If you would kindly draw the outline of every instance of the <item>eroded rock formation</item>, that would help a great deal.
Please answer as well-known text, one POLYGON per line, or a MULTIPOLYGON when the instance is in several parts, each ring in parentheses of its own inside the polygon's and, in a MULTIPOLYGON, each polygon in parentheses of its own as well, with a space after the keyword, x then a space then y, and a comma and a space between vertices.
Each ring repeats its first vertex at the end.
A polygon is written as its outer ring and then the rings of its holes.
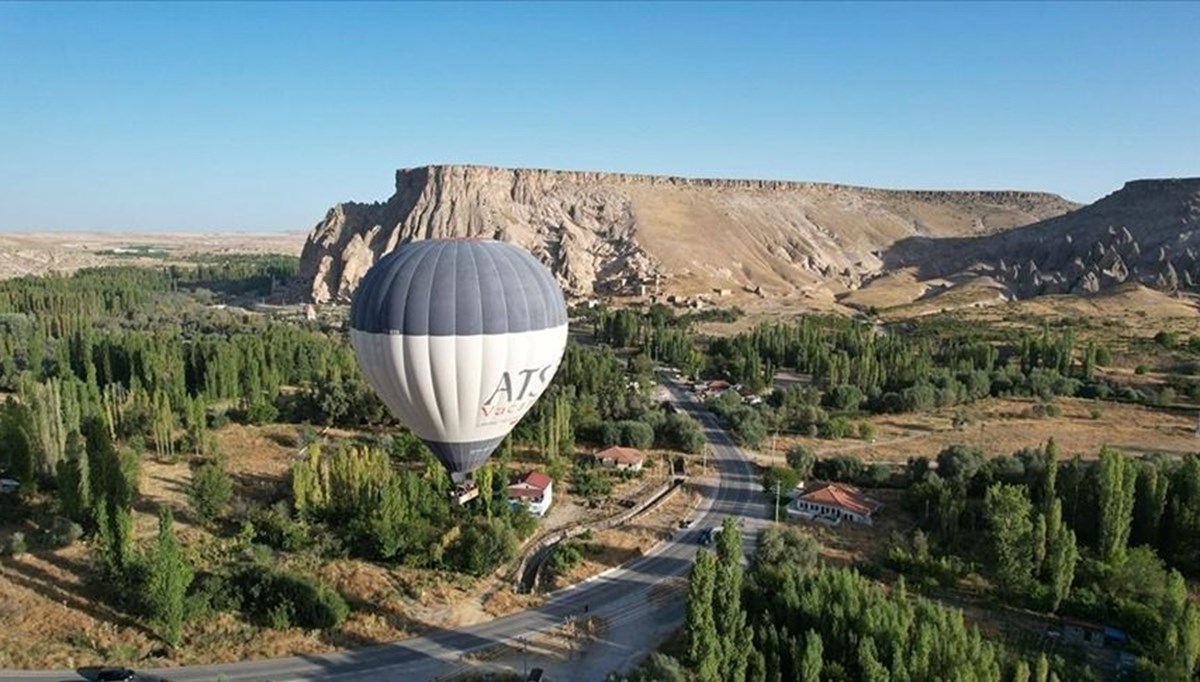
POLYGON ((657 289, 691 292, 755 290, 760 296, 823 288, 833 295, 853 289, 887 267, 887 253, 896 242, 914 237, 931 241, 988 235, 1066 213, 1078 206, 1052 194, 1019 191, 959 192, 885 190, 816 183, 772 181, 694 179, 657 176, 462 166, 431 166, 397 171, 395 194, 384 203, 340 203, 314 228, 303 250, 301 267, 312 301, 347 301, 366 270, 381 256, 407 240, 449 237, 497 237, 521 244, 549 266, 569 293, 576 296, 657 289))

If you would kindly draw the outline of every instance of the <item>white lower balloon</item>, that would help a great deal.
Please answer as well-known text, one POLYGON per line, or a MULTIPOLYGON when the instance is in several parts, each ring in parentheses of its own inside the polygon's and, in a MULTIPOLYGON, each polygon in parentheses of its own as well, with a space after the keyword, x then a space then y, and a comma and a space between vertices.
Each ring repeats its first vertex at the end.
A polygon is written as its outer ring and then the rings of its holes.
POLYGON ((465 473, 476 469, 528 411, 549 384, 560 364, 567 337, 567 324, 549 328, 515 333, 453 336, 374 333, 351 329, 351 342, 367 380, 393 414, 422 439, 426 441, 452 473, 465 473))

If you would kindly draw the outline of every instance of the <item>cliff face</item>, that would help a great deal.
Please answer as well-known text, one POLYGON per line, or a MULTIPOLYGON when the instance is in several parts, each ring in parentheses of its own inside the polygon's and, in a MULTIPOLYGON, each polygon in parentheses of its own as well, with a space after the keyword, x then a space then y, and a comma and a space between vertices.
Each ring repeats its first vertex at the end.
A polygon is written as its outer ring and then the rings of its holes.
POLYGON ((778 294, 823 287, 832 295, 854 288, 883 269, 885 252, 901 239, 984 236, 1068 212, 1077 205, 1050 194, 1027 192, 948 192, 883 190, 827 184, 773 181, 696 179, 639 175, 462 166, 433 166, 397 171, 395 194, 384 203, 335 205, 309 235, 302 254, 302 271, 314 302, 347 301, 364 273, 382 255, 408 240, 447 237, 495 237, 518 243, 548 265, 570 295, 637 291, 640 284, 657 282, 665 292, 698 293, 717 288, 756 288, 778 294))

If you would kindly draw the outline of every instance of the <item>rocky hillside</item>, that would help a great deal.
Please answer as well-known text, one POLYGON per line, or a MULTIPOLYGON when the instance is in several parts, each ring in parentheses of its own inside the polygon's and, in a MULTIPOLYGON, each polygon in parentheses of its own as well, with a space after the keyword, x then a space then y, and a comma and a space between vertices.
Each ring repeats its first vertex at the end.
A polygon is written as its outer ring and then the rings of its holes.
POLYGON ((766 297, 801 295, 830 301, 882 273, 892 260, 898 267, 933 241, 989 236, 1067 213, 1078 206, 1053 194, 1012 191, 980 192, 899 191, 801 182, 694 179, 637 175, 459 166, 433 166, 397 171, 395 194, 384 203, 335 205, 309 235, 302 254, 302 273, 312 288, 304 293, 317 302, 347 301, 363 274, 382 254, 411 239, 478 236, 503 238, 524 246, 546 263, 573 296, 613 293, 709 294, 714 290, 752 291, 766 297))
POLYGON ((1200 178, 1129 181, 1123 188, 1079 210, 1004 233, 978 238, 939 240, 912 238, 900 241, 884 255, 885 271, 914 267, 917 280, 971 276, 988 277, 1000 284, 1011 298, 1026 298, 1043 294, 1092 293, 1127 282, 1135 282, 1163 291, 1195 288, 1200 281, 1200 178))

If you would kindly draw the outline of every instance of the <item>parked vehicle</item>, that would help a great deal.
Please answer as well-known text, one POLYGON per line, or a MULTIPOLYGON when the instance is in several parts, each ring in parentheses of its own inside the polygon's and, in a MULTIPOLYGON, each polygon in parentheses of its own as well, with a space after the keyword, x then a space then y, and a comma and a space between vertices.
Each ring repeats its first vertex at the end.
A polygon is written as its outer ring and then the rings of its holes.
POLYGON ((136 673, 129 669, 121 667, 112 667, 108 668, 101 668, 97 673, 95 678, 97 682, 131 682, 136 679, 136 673))

